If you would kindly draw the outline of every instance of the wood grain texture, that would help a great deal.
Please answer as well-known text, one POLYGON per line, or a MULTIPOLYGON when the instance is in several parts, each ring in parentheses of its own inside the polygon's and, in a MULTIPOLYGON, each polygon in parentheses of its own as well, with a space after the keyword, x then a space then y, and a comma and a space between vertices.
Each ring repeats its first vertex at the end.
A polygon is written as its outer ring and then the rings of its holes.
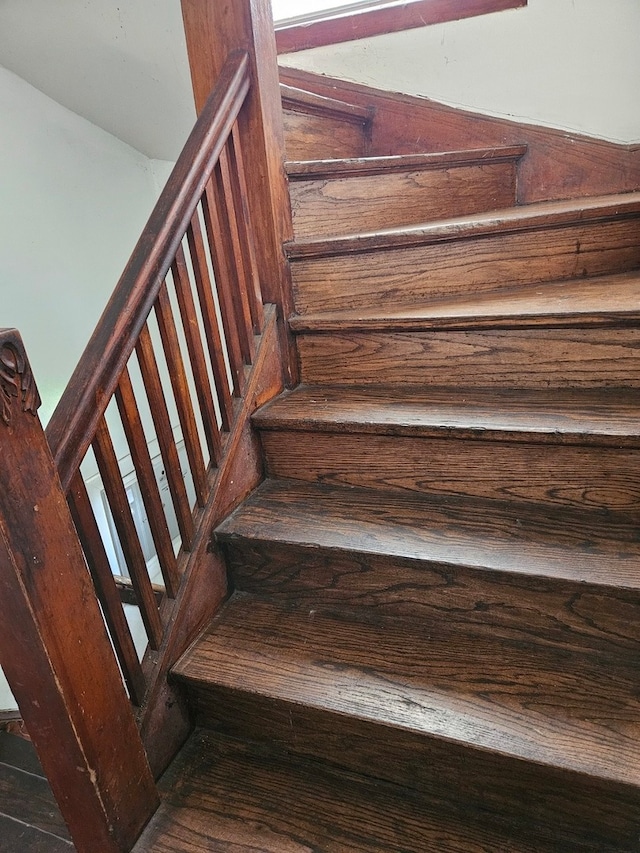
MULTIPOLYGON (((528 824, 529 836, 513 827, 490 819, 470 807, 444 807, 437 797, 418 798, 411 792, 292 756, 276 749, 248 745, 204 731, 196 732, 180 757, 179 763, 164 780, 166 800, 136 847, 134 853, 202 853, 213 849, 225 853, 305 853, 311 850, 330 853, 422 853, 433 850, 444 853, 553 853, 553 842, 528 824)), ((572 846, 564 848, 572 853, 589 850, 574 838, 572 846)))
POLYGON ((520 503, 536 503, 549 507, 563 507, 600 512, 611 511, 636 515, 640 506, 640 489, 635 472, 640 461, 640 451, 631 449, 601 449, 476 440, 422 439, 393 436, 281 431, 265 433, 262 438, 269 475, 324 483, 444 497, 464 497, 520 503))
POLYGON ((295 111, 289 108, 283 114, 286 156, 288 160, 344 158, 365 156, 368 150, 367 137, 364 123, 328 116, 311 115, 307 113, 295 111))
POLYGON ((258 343, 256 358, 247 379, 245 395, 237 412, 233 428, 225 444, 223 457, 212 481, 207 505, 199 518, 192 551, 185 560, 183 582, 170 618, 158 656, 153 662, 148 700, 140 718, 142 736, 153 771, 157 776, 164 770, 188 736, 192 723, 189 709, 181 692, 167 682, 167 674, 175 662, 217 611, 227 594, 227 578, 225 565, 211 542, 211 533, 216 524, 239 504, 259 483, 263 475, 259 446, 249 421, 251 413, 283 390, 283 365, 280 352, 275 306, 269 306, 265 313, 265 329, 258 343))
POLYGON ((267 480, 217 531, 217 539, 223 544, 234 589, 268 598, 284 607, 291 603, 344 612, 354 619, 379 620, 392 616, 413 620, 414 630, 443 622, 478 632, 569 648, 598 648, 621 660, 635 654, 640 636, 638 625, 640 578, 637 571, 638 549, 633 521, 573 513, 463 501, 442 501, 280 480, 267 480))
POLYGON ((56 468, 37 414, 39 398, 20 336, 14 329, 0 331, 0 395, 3 417, 0 422, 3 460, 0 471, 0 662, 79 853, 89 853, 99 847, 106 853, 118 853, 133 842, 157 805, 156 791, 122 681, 56 468))
POLYGON ((421 642, 413 633, 385 631, 369 624, 348 622, 314 611, 278 607, 243 597, 232 599, 225 612, 178 667, 178 673, 192 685, 202 719, 230 734, 256 737, 258 719, 265 739, 272 739, 303 754, 324 757, 336 763, 418 789, 433 790, 436 772, 443 791, 455 772, 457 750, 466 751, 466 780, 459 794, 466 797, 480 786, 474 775, 484 766, 482 803, 496 810, 496 769, 501 768, 502 806, 518 814, 517 790, 524 781, 529 784, 529 799, 543 798, 558 817, 566 807, 565 824, 585 809, 585 792, 602 791, 588 823, 598 823, 597 811, 615 810, 624 822, 607 828, 612 839, 629 833, 629 805, 637 796, 635 759, 631 756, 621 762, 607 756, 610 739, 622 738, 633 749, 634 714, 628 702, 609 703, 600 690, 587 688, 603 661, 597 656, 591 660, 595 668, 589 677, 589 655, 580 656, 581 677, 564 670, 551 689, 543 672, 548 665, 557 670, 554 656, 537 648, 498 641, 492 655, 478 639, 431 631, 421 642), (445 741, 450 757, 449 769, 441 776, 436 756, 445 741), (573 787, 570 805, 557 786, 561 778, 573 787), (478 669, 476 655, 482 656, 482 670, 478 669), (516 757, 528 759, 525 768, 516 757))
POLYGON ((640 402, 637 391, 623 388, 550 390, 544 389, 527 390, 514 388, 492 390, 456 388, 451 389, 380 386, 353 388, 302 385, 285 393, 255 413, 253 423, 262 430, 289 430, 343 432, 432 437, 451 437, 523 441, 622 447, 638 447, 640 443, 640 402))
POLYGON ((632 218, 606 222, 567 223, 561 227, 537 227, 530 231, 502 233, 500 224, 480 235, 457 235, 453 227, 384 233, 371 238, 371 251, 365 239, 313 244, 313 252, 323 246, 324 256, 291 258, 296 312, 300 314, 372 307, 406 307, 429 300, 474 295, 500 288, 624 272, 637 269, 640 264, 639 220, 632 218), (419 235, 422 245, 407 245, 419 235), (356 250, 332 255, 339 248, 356 250), (390 241, 406 245, 383 246, 390 241), (448 241, 438 242, 446 233, 448 241))
POLYGON ((485 165, 444 165, 441 170, 416 168, 412 170, 402 169, 399 163, 387 163, 387 171, 369 175, 321 176, 303 179, 298 175, 294 181, 290 173, 290 189, 295 236, 300 239, 337 236, 391 228, 502 208, 515 203, 516 177, 514 162, 499 162, 494 165, 488 156, 485 165))
MULTIPOLYGON (((70 844, 71 839, 48 782, 43 775, 35 775, 0 762, 0 813, 31 827, 35 828, 70 844)), ((0 850, 4 849, 0 841, 0 850)))
POLYGON ((640 273, 635 270, 630 272, 576 280, 542 283, 537 286, 502 288, 495 292, 461 295, 455 298, 434 300, 403 307, 365 308, 358 310, 337 310, 317 314, 293 316, 289 321, 293 331, 339 331, 356 330, 387 331, 391 330, 404 331, 432 329, 523 328, 538 326, 579 326, 637 324, 640 313, 640 273))
POLYGON ((372 2, 354 10, 331 10, 310 16, 311 20, 276 25, 276 40, 279 54, 305 50, 320 46, 351 41, 369 37, 473 17, 519 7, 526 6, 527 0, 437 0, 411 0, 400 5, 390 6, 386 3, 372 2))
POLYGON ((521 203, 552 199, 561 199, 610 192, 626 192, 640 189, 640 150, 637 146, 621 145, 557 129, 536 126, 493 117, 452 107, 424 98, 383 91, 337 79, 289 68, 280 70, 281 80, 288 84, 374 110, 370 154, 375 155, 389 155, 431 152, 509 144, 527 144, 529 151, 519 170, 518 194, 521 203))
POLYGON ((420 387, 506 388, 543 389, 626 387, 635 389, 640 383, 637 361, 637 350, 640 343, 640 330, 636 328, 590 329, 556 329, 408 332, 350 332, 321 335, 303 334, 298 339, 302 378, 305 383, 355 386, 372 384, 405 385, 420 387))

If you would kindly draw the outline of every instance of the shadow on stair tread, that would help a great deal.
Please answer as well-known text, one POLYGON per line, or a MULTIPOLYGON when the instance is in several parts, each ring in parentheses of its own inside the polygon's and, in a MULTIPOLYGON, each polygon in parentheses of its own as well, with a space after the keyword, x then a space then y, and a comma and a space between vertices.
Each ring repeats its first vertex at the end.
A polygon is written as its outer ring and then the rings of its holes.
MULTIPOLYGON (((249 744, 197 729, 160 785, 164 793, 163 804, 135 848, 134 853, 202 853, 214 849, 220 853, 305 853, 312 850, 322 853, 558 853, 558 838, 544 838, 529 826, 524 833, 499 823, 463 804, 457 809, 441 801, 430 802, 401 787, 256 744, 249 744)), ((562 853, 589 853, 594 849, 588 842, 562 840, 562 853)), ((599 853, 626 853, 625 848, 598 846, 599 853)))

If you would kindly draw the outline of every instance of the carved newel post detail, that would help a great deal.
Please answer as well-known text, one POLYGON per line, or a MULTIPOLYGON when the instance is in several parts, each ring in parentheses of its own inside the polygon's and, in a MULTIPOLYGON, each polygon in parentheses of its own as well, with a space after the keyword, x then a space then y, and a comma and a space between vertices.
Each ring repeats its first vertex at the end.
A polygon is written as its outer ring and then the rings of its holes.
POLYGON ((16 330, 0 330, 0 660, 79 853, 128 851, 157 804, 157 795, 135 722, 110 645, 76 533, 37 412, 41 402, 20 335, 16 330))

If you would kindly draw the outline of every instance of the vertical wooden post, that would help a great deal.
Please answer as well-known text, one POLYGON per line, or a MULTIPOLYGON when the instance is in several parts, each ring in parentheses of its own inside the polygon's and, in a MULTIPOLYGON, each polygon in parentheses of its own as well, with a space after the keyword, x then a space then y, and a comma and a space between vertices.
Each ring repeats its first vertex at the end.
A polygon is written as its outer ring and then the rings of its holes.
POLYGON ((79 853, 129 851, 159 800, 134 719, 104 625, 77 536, 42 427, 37 416, 40 400, 20 337, 16 330, 0 330, 0 660, 79 853))
POLYGON ((251 65, 251 89, 239 119, 242 156, 246 169, 248 200, 255 228, 256 259, 264 300, 277 304, 281 323, 289 384, 297 380, 297 360, 292 339, 286 330, 286 320, 293 309, 289 266, 283 250, 283 243, 294 239, 287 180, 284 165, 285 158, 283 122, 274 27, 270 0, 181 0, 196 108, 201 110, 230 51, 242 49, 249 53, 251 65))

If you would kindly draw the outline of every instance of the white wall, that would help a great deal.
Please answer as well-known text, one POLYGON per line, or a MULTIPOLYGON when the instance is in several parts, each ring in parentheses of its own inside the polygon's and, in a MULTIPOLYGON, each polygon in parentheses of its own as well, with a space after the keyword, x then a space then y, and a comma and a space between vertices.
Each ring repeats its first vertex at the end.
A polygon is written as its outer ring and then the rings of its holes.
POLYGON ((283 64, 388 90, 429 97, 440 102, 498 116, 565 129, 623 143, 640 143, 640 49, 640 3, 633 0, 531 0, 527 7, 480 17, 286 55, 280 58, 283 64))
MULTIPOLYGON (((132 148, 53 101, 15 75, 0 66, 0 311, 0 327, 16 327, 21 330, 43 401, 41 416, 46 423, 117 281, 154 204, 166 166, 154 163, 132 148)), ((16 706, 0 673, 0 709, 16 706)))

